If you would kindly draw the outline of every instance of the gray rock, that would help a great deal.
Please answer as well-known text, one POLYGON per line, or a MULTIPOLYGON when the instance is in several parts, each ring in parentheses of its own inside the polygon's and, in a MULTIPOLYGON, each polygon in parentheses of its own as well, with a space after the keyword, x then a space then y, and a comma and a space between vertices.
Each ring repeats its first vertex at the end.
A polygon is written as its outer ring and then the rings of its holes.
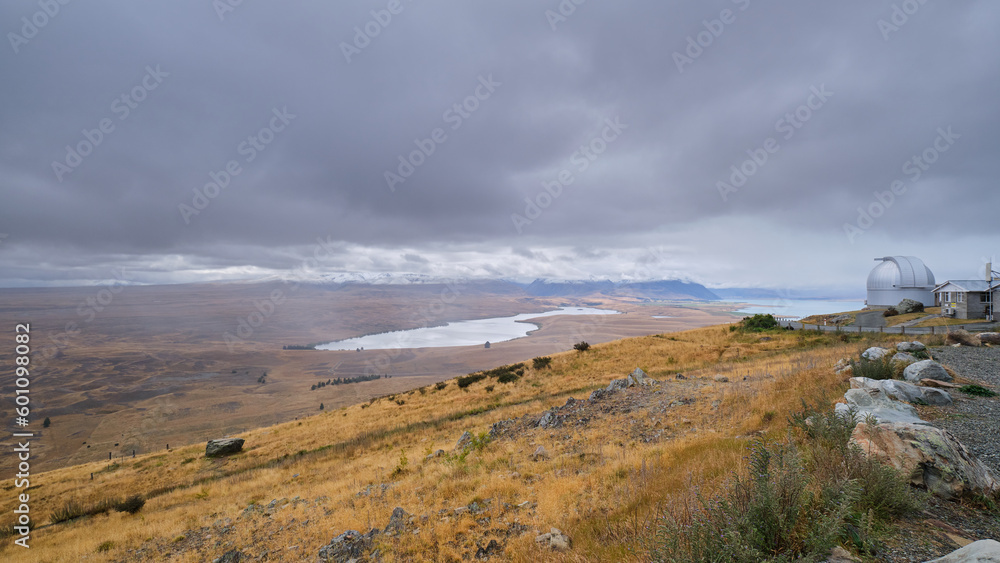
POLYGON ((538 428, 547 428, 551 426, 556 422, 556 417, 551 411, 547 411, 541 418, 538 424, 538 428))
POLYGON ((846 404, 839 404, 835 407, 838 414, 845 416, 852 409, 856 412, 855 421, 863 421, 870 415, 880 422, 904 422, 916 424, 928 424, 920 419, 915 409, 908 404, 892 400, 880 389, 859 389, 850 389, 845 395, 846 404))
POLYGON ((597 401, 601 399, 606 394, 607 390, 605 389, 598 389, 593 391, 589 397, 589 401, 597 401))
POLYGON ((913 382, 917 382, 923 379, 931 379, 948 382, 954 380, 940 364, 933 360, 924 360, 912 364, 906 367, 904 371, 904 378, 908 381, 913 382))
POLYGON ((989 539, 977 541, 966 546, 943 557, 928 561, 927 563, 993 563, 1000 562, 1000 542, 989 539))
POLYGON ((862 358, 870 360, 877 360, 882 358, 889 354, 890 350, 884 348, 878 347, 871 347, 861 354, 862 358))
POLYGON ((637 367, 626 379, 629 387, 634 385, 643 386, 649 386, 655 384, 656 381, 648 377, 646 373, 641 369, 637 367))
POLYGON ((239 550, 234 549, 226 552, 220 557, 213 560, 213 563, 239 563, 245 560, 249 560, 245 554, 239 550))
POLYGON ((330 543, 320 549, 318 556, 320 562, 348 563, 362 558, 371 548, 373 539, 379 532, 374 529, 363 535, 353 530, 348 530, 332 539, 330 543))
POLYGON ((991 495, 1000 490, 1000 481, 990 468, 973 456, 955 436, 946 431, 931 426, 906 423, 881 423, 872 428, 861 422, 854 430, 851 440, 867 454, 886 461, 909 478, 911 485, 924 488, 942 498, 951 499, 968 495, 991 495))
POLYGON ((825 563, 859 563, 862 561, 854 556, 849 552, 840 546, 836 546, 831 552, 825 563))
POLYGON ((720 374, 714 377, 714 381, 716 382, 723 383, 728 383, 729 381, 728 377, 727 377, 720 374))
POLYGON ((903 363, 914 363, 920 360, 911 354, 904 352, 899 352, 892 357, 893 361, 903 363))
POLYGON ((546 449, 542 446, 538 446, 538 447, 532 455, 531 457, 533 461, 537 461, 550 458, 546 449))
POLYGON ((851 377, 850 382, 852 389, 874 389, 880 391, 890 398, 899 401, 905 401, 911 403, 922 403, 939 406, 951 404, 953 400, 948 393, 938 389, 917 386, 910 383, 893 380, 876 380, 860 377, 851 377))
POLYGON ((216 457, 234 454, 242 450, 245 440, 238 438, 225 438, 227 439, 211 440, 207 442, 206 449, 206 457, 216 457))
POLYGON ((926 346, 918 341, 914 341, 912 342, 904 342, 897 344, 897 350, 900 352, 917 352, 926 350, 926 346))
POLYGON ((612 381, 605 390, 605 391, 609 393, 624 390, 630 387, 628 379, 617 379, 612 381))
POLYGON ((924 306, 921 302, 910 299, 903 299, 896 307, 897 311, 902 315, 924 311, 924 306))
POLYGON ((981 343, 986 344, 996 345, 1000 344, 1000 333, 994 332, 979 333, 979 338, 981 343))
POLYGON ((457 443, 456 442, 455 450, 460 450, 472 443, 473 437, 469 431, 465 431, 460 437, 457 443))
POLYGON ((405 531, 411 515, 400 507, 396 507, 393 511, 389 522, 383 532, 383 534, 391 535, 395 535, 405 531))
POLYGON ((550 533, 540 535, 536 537, 536 542, 543 548, 547 547, 553 550, 560 551, 565 551, 570 549, 571 545, 571 539, 556 528, 551 528, 550 533))

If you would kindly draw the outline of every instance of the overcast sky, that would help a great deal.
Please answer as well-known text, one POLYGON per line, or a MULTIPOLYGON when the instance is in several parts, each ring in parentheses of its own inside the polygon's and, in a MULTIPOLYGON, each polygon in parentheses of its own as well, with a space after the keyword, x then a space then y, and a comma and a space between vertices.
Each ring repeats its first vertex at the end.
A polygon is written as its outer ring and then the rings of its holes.
POLYGON ((6 38, 0 56, 0 286, 86 284, 119 276, 143 284, 263 277, 300 267, 307 256, 316 272, 412 272, 443 276, 590 278, 684 278, 714 286, 859 288, 877 256, 918 254, 941 279, 980 277, 984 260, 1000 253, 1000 33, 1000 5, 990 1, 849 0, 838 2, 572 0, 282 2, 209 0, 0 3, 0 21, 6 38))

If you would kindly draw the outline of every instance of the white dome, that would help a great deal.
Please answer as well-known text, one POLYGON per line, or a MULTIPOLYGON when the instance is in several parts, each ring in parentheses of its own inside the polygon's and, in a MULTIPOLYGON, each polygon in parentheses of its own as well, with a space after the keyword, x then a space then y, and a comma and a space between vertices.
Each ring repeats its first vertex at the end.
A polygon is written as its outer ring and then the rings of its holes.
POLYGON ((908 288, 932 289, 935 285, 935 278, 933 273, 919 258, 907 256, 881 257, 882 263, 873 269, 868 278, 867 289, 872 290, 882 290, 908 288))

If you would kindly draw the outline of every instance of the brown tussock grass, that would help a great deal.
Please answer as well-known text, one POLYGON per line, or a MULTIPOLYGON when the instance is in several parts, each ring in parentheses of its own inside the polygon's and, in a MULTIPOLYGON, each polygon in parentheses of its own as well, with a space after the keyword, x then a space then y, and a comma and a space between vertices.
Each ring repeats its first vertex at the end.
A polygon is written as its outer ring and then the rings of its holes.
MULTIPOLYGON (((32 517, 44 525, 49 514, 68 500, 94 504, 104 497, 142 494, 151 497, 137 516, 114 513, 37 529, 32 535, 32 550, 17 555, 19 561, 126 560, 131 549, 188 545, 177 537, 228 518, 235 524, 224 540, 254 555, 267 548, 272 560, 296 561, 314 558, 319 547, 344 530, 384 527, 396 506, 429 520, 417 523, 422 533, 377 540, 387 561, 422 560, 460 561, 493 538, 507 545, 503 558, 514 561, 642 560, 659 510, 694 486, 709 495, 741 464, 747 442, 754 437, 781 438, 787 431, 787 416, 807 400, 835 400, 847 387, 843 377, 832 374, 835 362, 873 343, 905 340, 897 335, 865 335, 865 342, 840 342, 838 334, 770 333, 771 340, 731 332, 726 326, 622 340, 595 346, 588 352, 554 354, 551 369, 529 370, 520 381, 504 385, 488 379, 461 391, 452 380, 446 388, 395 394, 404 406, 388 398, 323 413, 304 420, 248 432, 246 451, 230 458, 205 460, 203 446, 191 446, 125 460, 111 470, 106 463, 86 464, 32 476, 32 517), (638 368, 663 381, 662 388, 697 399, 694 404, 657 412, 646 410, 595 418, 588 426, 531 431, 512 439, 495 441, 461 461, 423 457, 439 448, 451 452, 461 432, 483 433, 496 421, 520 417, 564 404, 567 398, 585 399, 591 391, 638 368), (554 526, 573 537, 574 549, 564 554, 542 551, 534 542, 535 530, 546 532, 554 526), (647 443, 632 438, 627 431, 634 420, 643 423, 659 418, 671 438, 647 443), (439 519, 437 512, 492 498, 487 514, 492 524, 481 527, 470 514, 439 519), (285 497, 306 499, 309 504, 291 505, 268 516, 241 517, 247 506, 285 497), (516 521, 530 531, 506 538, 490 530, 516 521), (541 444, 551 453, 548 460, 531 461, 530 455, 541 444), (516 505, 527 500, 537 507, 504 512, 502 504, 516 505), (105 541, 115 542, 109 551, 98 553, 96 548, 105 541), (715 383, 715 374, 726 375, 731 383, 715 383), (689 378, 683 382, 673 379, 679 371, 689 378), (359 496, 369 485, 374 493, 359 496)), ((205 561, 220 556, 228 547, 214 547, 220 536, 174 556, 175 561, 205 561)), ((9 515, 14 494, 0 497, 0 508, 9 515)), ((8 541, 0 557, 13 556, 8 541)), ((2 483, 10 494, 11 479, 2 483)))

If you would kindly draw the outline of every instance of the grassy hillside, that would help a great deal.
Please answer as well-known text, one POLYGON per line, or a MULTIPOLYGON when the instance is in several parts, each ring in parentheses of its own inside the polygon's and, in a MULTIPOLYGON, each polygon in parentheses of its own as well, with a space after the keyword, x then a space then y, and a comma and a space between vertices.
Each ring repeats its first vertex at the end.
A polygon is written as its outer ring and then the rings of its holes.
MULTIPOLYGON (((32 476, 31 510, 37 525, 28 551, 3 541, 0 558, 22 561, 110 561, 158 559, 171 552, 174 561, 211 561, 232 548, 273 561, 315 560, 318 549, 343 531, 385 527, 397 506, 416 517, 405 534, 375 540, 386 560, 466 560, 495 539, 503 560, 643 560, 658 511, 695 484, 710 493, 741 463, 751 436, 785 436, 788 414, 800 407, 802 399, 831 401, 848 387, 842 377, 833 374, 832 365, 873 342, 901 340, 899 336, 775 332, 764 335, 733 332, 724 326, 685 332, 622 340, 553 356, 550 367, 535 370, 527 358, 523 377, 505 384, 490 376, 463 389, 453 381, 315 415, 303 420, 247 432, 245 452, 225 459, 205 459, 203 444, 125 460, 81 465, 32 476), (566 406, 556 427, 536 428, 533 422, 547 410, 587 396, 638 367, 664 383, 652 389, 629 389, 607 402, 566 406), (71 502, 84 508, 137 493, 148 499, 136 515, 113 511, 50 525, 50 516, 71 502), (563 530, 574 542, 569 552, 542 551, 533 538, 553 527, 563 530), (454 447, 464 430, 479 437, 463 456, 454 447), (512 419, 494 440, 486 435, 492 424, 512 419), (532 455, 540 445, 548 454, 536 460, 532 455), (441 448, 447 455, 426 457, 441 448)), ((3 514, 13 514, 13 480, 5 480, 0 504, 3 514)))

